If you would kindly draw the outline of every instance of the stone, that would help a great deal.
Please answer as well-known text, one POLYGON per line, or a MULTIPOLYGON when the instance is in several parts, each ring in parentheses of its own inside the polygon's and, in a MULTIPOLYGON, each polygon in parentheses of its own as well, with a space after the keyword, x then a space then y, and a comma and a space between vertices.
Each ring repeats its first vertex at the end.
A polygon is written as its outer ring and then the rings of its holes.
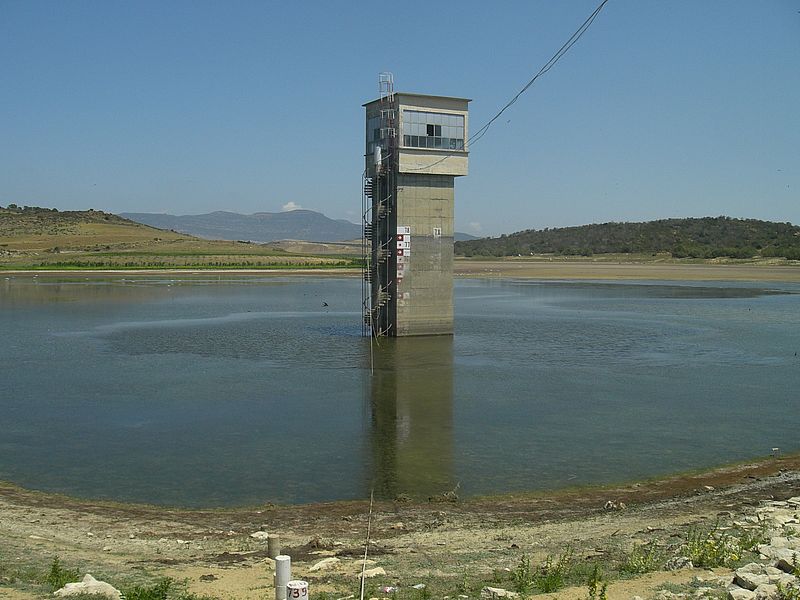
POLYGON ((762 564, 753 562, 752 562, 743 566, 738 569, 736 569, 736 573, 740 573, 761 574, 765 572, 764 570, 765 568, 762 564))
POLYGON ((765 574, 748 572, 743 569, 738 569, 735 573, 733 583, 748 590, 754 591, 758 586, 769 584, 769 577, 765 574))
POLYGON ((791 559, 793 552, 787 548, 776 547, 771 545, 759 545, 758 548, 759 553, 765 558, 773 560, 784 559, 791 559))
POLYGON ((97 580, 89 574, 86 574, 81 582, 73 583, 68 583, 53 594, 58 597, 66 597, 82 595, 90 595, 113 600, 122 600, 123 597, 121 592, 106 582, 97 580))
POLYGON ((678 593, 674 593, 667 590, 659 590, 656 595, 657 600, 679 600, 683 599, 688 598, 688 594, 678 593))
POLYGON ((481 590, 481 600, 495 600, 499 598, 516 598, 520 595, 518 593, 500 588, 491 587, 487 586, 481 590))
POLYGON ((797 523, 797 517, 796 513, 792 510, 782 509, 777 509, 771 514, 771 519, 780 525, 784 525, 793 523, 797 523))
POLYGON ((692 569, 694 566, 692 562, 688 557, 682 556, 678 556, 670 559, 666 562, 665 566, 665 570, 670 571, 685 569, 692 569))
POLYGON ((771 545, 762 545, 757 548, 762 556, 774 561, 774 566, 787 573, 792 573, 797 566, 797 557, 799 553, 793 549, 776 547, 771 545))
POLYGON ((779 558, 775 564, 776 567, 789 574, 794 574, 797 569, 800 565, 795 562, 797 555, 793 553, 790 557, 786 558, 779 558))
POLYGON ((381 567, 376 567, 374 568, 365 570, 363 573, 363 578, 372 578, 377 576, 386 575, 385 570, 381 567))
POLYGON ((737 587, 734 587, 730 589, 729 588, 727 596, 728 600, 755 600, 756 596, 756 592, 737 587))
POLYGON ((340 559, 336 557, 328 557, 318 562, 309 568, 309 572, 314 572, 328 569, 340 562, 340 559))
POLYGON ((779 584, 784 587, 791 585, 800 587, 800 583, 795 575, 787 573, 783 573, 781 576, 773 578, 774 577, 770 577, 770 584, 775 585, 779 584))
POLYGON ((785 537, 779 537, 775 536, 770 538, 769 546, 776 548, 788 548, 790 544, 790 540, 785 537))
POLYGON ((755 591, 756 597, 757 600, 770 600, 778 597, 778 589, 776 585, 768 584, 762 584, 757 587, 755 591))
POLYGON ((268 533, 264 531, 257 531, 250 534, 250 537, 257 540, 266 542, 268 539, 268 533))

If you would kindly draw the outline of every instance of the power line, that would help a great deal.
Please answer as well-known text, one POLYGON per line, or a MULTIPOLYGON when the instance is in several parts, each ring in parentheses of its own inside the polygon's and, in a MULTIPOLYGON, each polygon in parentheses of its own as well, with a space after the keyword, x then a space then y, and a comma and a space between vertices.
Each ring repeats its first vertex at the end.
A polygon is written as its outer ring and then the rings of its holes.
MULTIPOLYGON (((468 138, 465 148, 468 150, 487 133, 492 124, 509 108, 534 84, 537 79, 549 71, 572 47, 579 40, 592 24, 597 16, 609 0, 602 0, 598 6, 573 34, 525 85, 522 89, 503 106, 491 119, 468 138)), ((439 164, 449 158, 457 155, 451 152, 438 161, 421 168, 407 170, 419 170, 428 169, 439 164)))

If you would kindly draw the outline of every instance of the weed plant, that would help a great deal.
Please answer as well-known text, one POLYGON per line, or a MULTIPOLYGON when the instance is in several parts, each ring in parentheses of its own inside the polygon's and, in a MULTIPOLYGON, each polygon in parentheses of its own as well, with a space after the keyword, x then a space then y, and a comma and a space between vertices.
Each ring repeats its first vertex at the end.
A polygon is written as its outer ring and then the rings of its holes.
POLYGON ((758 545, 769 542, 767 524, 760 521, 757 525, 745 528, 737 525, 736 531, 740 549, 743 551, 756 552, 758 545))
POLYGON ((534 574, 534 583, 538 590, 544 593, 554 592, 564 586, 567 577, 570 571, 573 554, 573 549, 569 547, 554 561, 552 556, 548 556, 544 564, 537 568, 534 574))
POLYGON ((534 581, 534 574, 531 567, 531 560, 523 553, 517 566, 512 572, 512 578, 514 590, 518 593, 525 595, 529 594, 532 590, 534 581))
POLYGON ((634 545, 632 551, 627 556, 624 563, 620 567, 620 572, 624 574, 634 575, 647 573, 660 569, 664 561, 664 556, 662 550, 653 542, 640 545, 634 545))
POLYGON ((741 559, 742 555, 742 548, 739 538, 720 528, 718 522, 709 528, 697 527, 690 529, 687 535, 687 541, 682 547, 686 555, 695 566, 710 568, 724 566, 729 566, 741 559))
POLYGON ((588 587, 588 600, 607 600, 607 583, 603 581, 602 573, 598 565, 595 563, 587 583, 588 587))
POLYGON ((68 569, 62 566, 59 557, 55 556, 52 562, 49 570, 45 578, 45 582, 51 589, 51 591, 55 591, 63 587, 68 583, 79 581, 80 577, 78 570, 74 569, 68 569))
POLYGON ((522 556, 517 566, 512 572, 511 577, 515 591, 523 595, 528 595, 535 589, 543 593, 555 592, 564 586, 571 569, 573 552, 571 548, 567 548, 558 558, 548 555, 543 564, 535 569, 532 568, 530 559, 526 555, 522 556))
POLYGON ((167 600, 169 592, 173 586, 173 580, 165 578, 152 585, 146 586, 137 585, 132 587, 121 590, 126 600, 167 600))

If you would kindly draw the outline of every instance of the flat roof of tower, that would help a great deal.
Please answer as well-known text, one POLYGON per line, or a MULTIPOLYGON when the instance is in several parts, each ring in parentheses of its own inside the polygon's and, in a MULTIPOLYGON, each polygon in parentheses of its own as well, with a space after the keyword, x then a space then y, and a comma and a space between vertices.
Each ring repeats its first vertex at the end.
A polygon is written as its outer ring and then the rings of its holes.
MULTIPOLYGON (((467 98, 448 96, 425 94, 402 92, 395 92, 393 95, 403 97, 410 97, 440 99, 453 100, 465 102, 470 102, 473 100, 467 98)), ((365 107, 376 102, 380 102, 380 98, 373 100, 361 105, 365 107)))

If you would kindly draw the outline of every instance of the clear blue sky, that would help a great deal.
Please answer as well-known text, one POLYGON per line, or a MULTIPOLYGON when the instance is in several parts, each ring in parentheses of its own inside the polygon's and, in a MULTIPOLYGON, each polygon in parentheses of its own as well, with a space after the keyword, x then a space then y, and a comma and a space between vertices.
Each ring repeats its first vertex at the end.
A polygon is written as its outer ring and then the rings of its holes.
MULTIPOLYGON (((319 210, 332 217, 358 221, 364 132, 362 103, 377 96, 377 72, 392 70, 398 91, 470 97, 472 130, 489 119, 539 68, 594 9, 599 0, 491 2, 331 2, 75 1, 0 0, 0 202, 80 209, 194 214, 216 210, 277 212, 287 205, 319 210)), ((531 88, 471 150, 470 175, 456 182, 456 229, 484 234, 588 223, 722 214, 800 223, 800 0, 610 0, 594 25, 563 60, 531 88)))

